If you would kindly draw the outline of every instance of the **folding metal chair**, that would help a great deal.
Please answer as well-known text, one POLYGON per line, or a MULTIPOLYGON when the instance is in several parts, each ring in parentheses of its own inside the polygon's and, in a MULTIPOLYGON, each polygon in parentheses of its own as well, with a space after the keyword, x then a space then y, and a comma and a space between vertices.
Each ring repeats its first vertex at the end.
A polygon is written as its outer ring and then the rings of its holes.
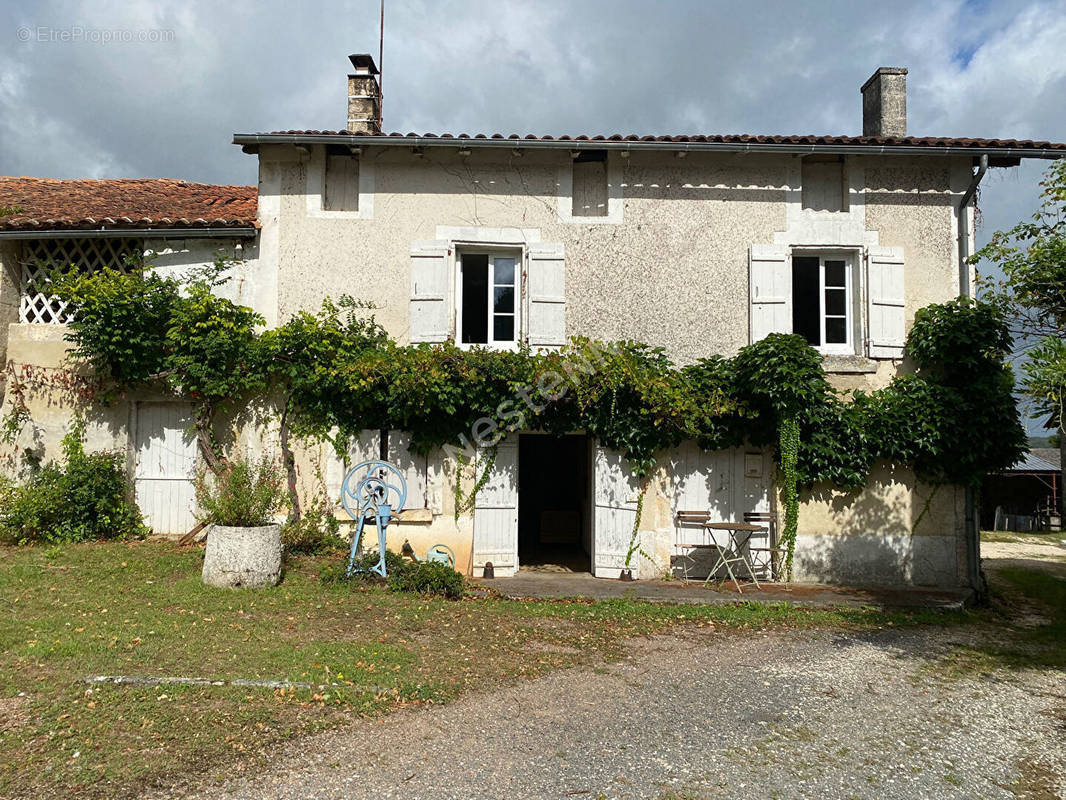
MULTIPOLYGON (((691 567, 696 564, 695 553, 701 549, 706 549, 708 545, 701 543, 675 542, 675 546, 678 550, 677 558, 680 563, 684 580, 691 580, 689 573, 691 567)), ((678 528, 698 528, 702 529, 704 525, 710 518, 709 512, 703 511, 694 511, 678 510, 675 516, 675 521, 678 528)))
POLYGON ((746 523, 758 525, 764 527, 768 534, 766 547, 752 547, 749 540, 748 550, 749 554, 764 554, 763 560, 757 562, 755 558, 751 558, 752 566, 760 566, 766 568, 770 581, 777 581, 780 577, 781 569, 786 549, 778 545, 776 534, 776 521, 774 515, 769 512, 746 512, 743 519, 746 523))

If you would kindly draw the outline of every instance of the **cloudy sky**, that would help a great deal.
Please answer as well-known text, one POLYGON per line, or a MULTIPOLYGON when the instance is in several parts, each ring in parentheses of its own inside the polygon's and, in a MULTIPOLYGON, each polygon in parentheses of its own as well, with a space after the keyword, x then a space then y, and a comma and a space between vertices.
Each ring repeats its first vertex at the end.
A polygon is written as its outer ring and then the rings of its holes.
MULTIPOLYGON (((603 133, 861 133, 860 86, 878 64, 909 66, 909 128, 913 135, 1066 139, 1066 1, 952 0, 719 2, 711 0, 386 0, 384 67, 385 128, 404 132, 603 133)), ((345 123, 347 54, 378 51, 378 0, 313 4, 284 2, 26 2, 0 1, 0 174, 69 177, 167 176, 207 182, 256 182, 255 159, 229 143, 232 133, 301 128, 340 129, 345 123)), ((981 196, 985 235, 1031 213, 1043 164, 1037 161, 1015 169, 991 171, 981 196)))

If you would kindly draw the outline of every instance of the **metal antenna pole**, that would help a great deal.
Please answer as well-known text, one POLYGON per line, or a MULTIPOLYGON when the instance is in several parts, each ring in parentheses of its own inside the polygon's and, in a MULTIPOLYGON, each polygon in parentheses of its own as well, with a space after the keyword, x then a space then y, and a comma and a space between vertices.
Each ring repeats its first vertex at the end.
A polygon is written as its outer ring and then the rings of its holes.
POLYGON ((379 56, 378 67, 379 73, 378 77, 379 85, 379 112, 378 123, 379 131, 383 132, 383 40, 385 5, 385 0, 381 0, 380 9, 379 48, 379 56))

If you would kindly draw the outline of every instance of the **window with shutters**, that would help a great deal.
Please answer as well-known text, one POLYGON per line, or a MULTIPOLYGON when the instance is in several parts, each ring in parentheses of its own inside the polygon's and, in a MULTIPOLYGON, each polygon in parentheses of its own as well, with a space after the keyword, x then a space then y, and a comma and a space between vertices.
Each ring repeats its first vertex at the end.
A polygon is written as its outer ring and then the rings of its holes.
POLYGON ((853 296, 854 270, 852 259, 848 256, 836 254, 819 255, 807 253, 794 253, 792 257, 792 332, 801 336, 824 353, 855 354, 855 329, 856 316, 853 296))
POLYGON ((359 157, 351 154, 334 154, 327 151, 324 172, 324 181, 322 209, 328 211, 338 211, 357 212, 359 208, 359 157))
POLYGON ((127 268, 129 258, 143 257, 143 242, 137 239, 115 238, 55 238, 51 239, 32 239, 24 242, 21 257, 21 284, 19 319, 20 323, 63 324, 71 322, 72 316, 65 302, 47 292, 47 279, 50 274, 83 274, 106 268, 127 268))
POLYGON ((459 343, 466 346, 479 345, 504 348, 515 346, 519 340, 521 325, 520 311, 521 283, 521 250, 463 251, 458 252, 459 290, 456 306, 456 328, 459 333, 459 343))
POLYGON ((607 152, 603 150, 582 150, 574 159, 572 165, 572 217, 606 217, 608 212, 608 193, 607 152))
POLYGON ((802 209, 812 211, 847 212, 848 208, 845 163, 841 156, 828 156, 819 155, 803 157, 801 167, 801 191, 802 209))

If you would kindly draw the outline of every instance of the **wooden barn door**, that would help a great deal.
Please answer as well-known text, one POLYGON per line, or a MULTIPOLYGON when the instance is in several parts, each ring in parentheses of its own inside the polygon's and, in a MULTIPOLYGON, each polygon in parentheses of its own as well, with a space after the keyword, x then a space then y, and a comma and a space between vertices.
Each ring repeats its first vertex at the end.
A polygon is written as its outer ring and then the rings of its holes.
MULTIPOLYGON (((477 494, 474 515, 473 563, 475 576, 479 576, 486 561, 493 563, 495 577, 512 576, 518 569, 518 436, 511 435, 499 443, 494 465, 485 484, 477 494)), ((481 474, 481 456, 477 460, 477 476, 481 474)))
POLYGON ((634 523, 639 492, 639 483, 632 473, 625 458, 620 453, 596 445, 594 449, 593 480, 593 497, 594 501, 592 562, 594 576, 600 578, 618 578, 624 566, 634 523))

